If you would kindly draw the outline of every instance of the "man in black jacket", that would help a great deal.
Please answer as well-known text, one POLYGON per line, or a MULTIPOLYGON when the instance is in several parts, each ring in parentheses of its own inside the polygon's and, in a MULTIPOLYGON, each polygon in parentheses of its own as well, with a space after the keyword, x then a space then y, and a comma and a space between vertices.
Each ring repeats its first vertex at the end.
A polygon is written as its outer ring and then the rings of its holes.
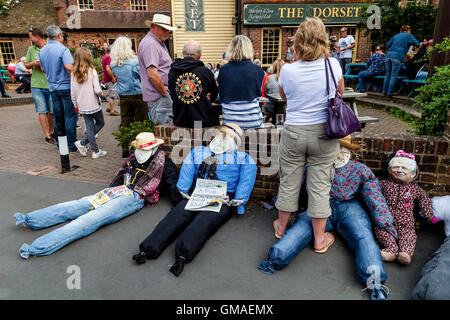
POLYGON ((177 61, 172 63, 168 81, 169 89, 173 103, 173 123, 179 127, 194 128, 194 121, 202 121, 202 127, 210 127, 219 125, 219 116, 217 111, 210 104, 216 100, 218 93, 218 89, 212 72, 204 66, 204 62, 200 61, 201 53, 201 46, 199 42, 192 40, 188 40, 183 47, 183 59, 177 61))

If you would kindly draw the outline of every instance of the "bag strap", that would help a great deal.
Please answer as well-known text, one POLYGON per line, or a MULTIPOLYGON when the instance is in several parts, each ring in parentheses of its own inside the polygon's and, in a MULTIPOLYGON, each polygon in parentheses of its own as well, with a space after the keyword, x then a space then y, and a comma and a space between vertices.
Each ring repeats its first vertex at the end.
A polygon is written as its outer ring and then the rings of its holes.
POLYGON ((329 94, 329 86, 328 82, 329 82, 328 78, 328 74, 327 65, 330 70, 334 85, 336 89, 336 92, 339 92, 338 89, 335 79, 334 74, 332 69, 331 64, 328 58, 325 58, 326 71, 327 77, 327 90, 329 94))

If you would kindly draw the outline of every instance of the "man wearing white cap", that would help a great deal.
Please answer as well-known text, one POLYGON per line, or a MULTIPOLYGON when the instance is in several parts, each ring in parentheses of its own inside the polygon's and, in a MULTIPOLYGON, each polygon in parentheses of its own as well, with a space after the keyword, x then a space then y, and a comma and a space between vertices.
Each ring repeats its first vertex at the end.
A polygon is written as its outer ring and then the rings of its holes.
POLYGON ((163 140, 155 138, 153 133, 141 132, 131 144, 136 150, 124 163, 117 173, 109 187, 104 189, 93 195, 89 195, 77 200, 69 201, 31 212, 27 214, 17 213, 13 216, 16 221, 16 226, 24 225, 33 229, 40 229, 52 226, 69 220, 73 221, 38 238, 31 245, 23 244, 19 251, 20 256, 26 260, 31 255, 39 256, 48 255, 60 249, 71 242, 95 232, 99 227, 116 222, 138 211, 146 205, 153 208, 159 200, 160 194, 169 194, 174 204, 183 200, 176 186, 178 175, 176 167, 159 146, 163 144, 163 140))
POLYGON ((173 118, 172 105, 172 100, 168 91, 168 75, 172 61, 167 48, 164 43, 169 37, 171 32, 177 29, 171 25, 171 17, 160 14, 154 14, 152 21, 147 20, 145 24, 151 28, 147 34, 142 40, 138 49, 138 55, 143 96, 143 99, 148 105, 151 120, 160 124, 171 123, 173 118))

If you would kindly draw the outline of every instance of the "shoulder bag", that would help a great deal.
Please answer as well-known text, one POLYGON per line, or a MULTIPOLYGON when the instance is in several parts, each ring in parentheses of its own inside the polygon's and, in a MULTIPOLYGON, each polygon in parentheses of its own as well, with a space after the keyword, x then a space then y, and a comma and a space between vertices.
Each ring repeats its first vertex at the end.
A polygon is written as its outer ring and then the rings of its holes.
POLYGON ((328 102, 327 111, 328 111, 326 127, 326 136, 331 139, 339 139, 361 129, 361 125, 357 117, 348 105, 344 101, 339 92, 336 83, 330 61, 326 57, 325 62, 326 81, 327 85, 328 102), (336 90, 335 98, 329 98, 330 93, 328 68, 330 69, 331 74, 336 90))

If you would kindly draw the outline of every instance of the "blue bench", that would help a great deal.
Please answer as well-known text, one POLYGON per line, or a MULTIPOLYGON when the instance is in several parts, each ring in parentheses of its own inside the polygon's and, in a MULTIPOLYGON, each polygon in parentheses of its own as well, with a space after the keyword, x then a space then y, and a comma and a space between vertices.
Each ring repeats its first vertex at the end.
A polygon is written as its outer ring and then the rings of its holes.
POLYGON ((406 87, 410 88, 411 90, 407 96, 411 98, 414 97, 416 93, 416 89, 426 84, 426 80, 410 80, 406 78, 407 79, 403 79, 403 83, 405 83, 406 87))
POLYGON ((9 73, 7 69, 0 69, 0 75, 3 82, 4 82, 9 79, 10 79, 12 78, 8 75, 5 74, 8 73, 9 73))

